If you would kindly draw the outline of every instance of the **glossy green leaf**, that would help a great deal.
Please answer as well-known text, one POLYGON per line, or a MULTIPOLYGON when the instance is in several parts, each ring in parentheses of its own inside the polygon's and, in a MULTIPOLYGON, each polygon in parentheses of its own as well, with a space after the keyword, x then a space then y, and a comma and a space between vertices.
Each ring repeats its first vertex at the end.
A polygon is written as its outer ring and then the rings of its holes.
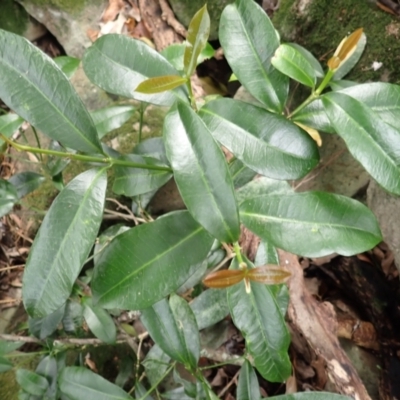
POLYGON ((239 236, 239 221, 234 193, 233 185, 225 158, 220 148, 214 140, 198 115, 187 105, 183 103, 179 103, 170 110, 165 119, 163 132, 166 152, 174 173, 174 177, 183 200, 193 217, 218 239, 224 242, 235 242, 239 236))
POLYGON ((178 75, 166 75, 158 77, 150 78, 142 82, 136 87, 135 91, 141 93, 146 94, 150 94, 161 93, 170 90, 174 89, 186 83, 187 82, 187 78, 182 77, 178 75))
POLYGON ((107 181, 105 169, 91 169, 75 177, 56 198, 46 215, 33 243, 26 265, 23 280, 23 299, 26 311, 33 317, 42 317, 50 314, 64 304, 70 295, 74 283, 94 243, 102 219, 107 181))
POLYGON ((11 352, 16 350, 22 346, 26 342, 14 342, 2 340, 0 340, 0 356, 11 352))
MULTIPOLYGON (((268 194, 289 194, 294 192, 289 183, 285 181, 280 181, 264 177, 258 177, 240 188, 236 192, 236 197, 239 204, 247 199, 256 197, 268 194)), ((268 262, 263 263, 267 264, 268 262)))
POLYGON ((174 294, 170 298, 169 302, 165 299, 158 302, 149 308, 142 310, 141 320, 151 337, 160 348, 173 359, 185 365, 186 368, 195 369, 199 358, 200 350, 200 343, 197 324, 194 314, 185 300, 174 294))
POLYGON ((135 399, 144 400, 154 400, 153 397, 147 394, 147 391, 144 386, 140 381, 137 381, 135 385, 135 399))
POLYGON ((317 146, 308 134, 283 116, 273 114, 253 105, 232 99, 219 99, 211 102, 202 107, 199 114, 215 138, 247 166, 256 172, 274 179, 284 180, 301 178, 317 165, 319 158, 317 146))
POLYGON ((287 44, 289 45, 297 51, 306 60, 313 69, 317 78, 323 78, 325 74, 323 69, 319 61, 314 56, 314 55, 305 48, 296 43, 291 43, 287 44))
POLYGON ((334 76, 333 77, 334 80, 339 80, 349 73, 358 62, 362 55, 366 45, 366 36, 363 32, 362 34, 359 40, 358 40, 356 48, 353 54, 342 64, 340 66, 335 72, 334 76))
POLYGON ((305 56, 295 47, 290 44, 280 44, 271 60, 272 65, 278 70, 292 79, 309 87, 314 88, 316 83, 317 74, 313 66, 305 56))
POLYGON ((164 164, 168 165, 168 160, 166 156, 165 148, 164 143, 162 137, 156 137, 154 138, 149 138, 142 141, 135 146, 132 152, 139 155, 146 156, 158 159, 164 164))
POLYGON ((14 185, 6 180, 0 179, 0 217, 5 215, 12 210, 14 205, 18 200, 18 194, 16 189, 14 185))
POLYGON ((16 379, 18 383, 24 391, 30 394, 37 396, 41 396, 45 393, 48 388, 49 384, 46 378, 42 376, 31 371, 25 369, 19 368, 16 372, 16 379))
POLYGON ((243 162, 236 158, 231 162, 229 164, 229 168, 232 179, 235 189, 239 188, 252 180, 257 174, 257 173, 246 166, 243 162))
POLYGON ((135 109, 133 106, 111 106, 91 112, 91 116, 96 127, 98 136, 100 139, 108 133, 113 130, 119 128, 133 116, 135 109))
MULTIPOLYGON (((64 158, 53 156, 48 156, 46 160, 45 166, 48 173, 52 178, 52 179, 62 183, 62 172, 71 161, 69 158, 64 158)), ((58 151, 75 153, 75 151, 68 150, 59 144, 59 142, 53 140, 49 143, 48 149, 58 151)))
POLYGON ((55 332, 62 319, 64 315, 65 309, 65 305, 62 305, 61 307, 48 315, 42 318, 33 318, 29 317, 28 322, 29 332, 36 337, 41 340, 46 338, 55 332))
MULTIPOLYGON (((16 130, 20 128, 20 127, 24 121, 23 119, 16 114, 10 113, 0 116, 0 133, 9 138, 14 134, 16 130)), ((0 137, 0 145, 1 147, 4 142, 0 137)))
POLYGON ((136 227, 117 236, 105 249, 101 254, 94 272, 92 286, 94 301, 107 308, 117 308, 134 310, 147 308, 174 291, 188 279, 207 255, 213 243, 211 236, 199 225, 193 219, 187 211, 180 211, 166 215, 153 222, 136 227), (146 246, 151 243, 151 252, 146 246))
MULTIPOLYGON (((284 319, 277 304, 275 299, 267 289, 266 285, 250 282, 251 288, 251 293, 246 293, 245 284, 241 283, 227 288, 228 298, 228 303, 234 324, 241 332, 246 341, 246 348, 248 352, 253 358, 255 367, 262 376, 267 380, 273 382, 283 382, 291 375, 291 364, 287 353, 290 342, 290 336, 284 319)), ((235 260, 230 268, 237 269, 239 264, 235 260)), ((247 260, 248 266, 253 267, 253 265, 247 260)))
POLYGON ((23 197, 31 192, 35 190, 45 181, 45 177, 43 175, 30 171, 25 171, 14 175, 10 177, 9 182, 13 184, 16 189, 17 193, 19 199, 23 197))
POLYGON ((66 76, 52 60, 35 46, 21 36, 0 30, 0 97, 9 107, 35 127, 51 138, 59 141, 65 146, 88 153, 98 153, 102 151, 95 127, 88 112, 66 76))
MULTIPOLYGON (((113 185, 113 189, 114 193, 126 196, 131 197, 146 193, 159 188, 171 179, 172 173, 168 171, 117 166, 115 168, 115 177, 113 185)), ((129 154, 120 157, 120 159, 146 165, 153 165, 162 166, 168 169, 168 166, 153 158, 134 154, 129 154)))
POLYGON ((388 191, 396 194, 400 194, 400 130, 393 127, 386 123, 375 113, 367 106, 361 102, 347 95, 338 92, 334 92, 324 96, 322 100, 329 118, 336 131, 344 140, 350 152, 356 160, 358 160, 372 177, 382 186, 388 191))
POLYGON ((190 77, 193 73, 196 67, 198 58, 205 47, 206 46, 210 31, 210 18, 207 9, 206 3, 193 17, 189 25, 186 40, 186 46, 184 54, 184 69, 186 77, 190 77))
POLYGON ((351 400, 351 398, 350 397, 326 392, 312 392, 308 391, 308 392, 297 393, 277 396, 273 396, 273 400, 351 400))
POLYGON ((116 333, 117 333, 115 324, 109 313, 100 307, 94 306, 91 298, 86 298, 83 303, 83 315, 87 324, 89 328, 95 336, 101 340, 106 343, 111 344, 115 343, 116 339, 116 333))
POLYGON ((103 378, 99 375, 85 368, 79 367, 66 367, 61 372, 58 379, 59 388, 62 394, 66 395, 71 400, 122 400, 132 400, 131 396, 123 390, 117 386, 103 378))
POLYGON ((190 306, 196 318, 198 329, 201 330, 214 325, 225 318, 229 314, 229 310, 227 302, 226 291, 225 289, 209 289, 204 291, 191 302, 190 306))
POLYGON ((353 81, 345 80, 339 80, 337 81, 331 81, 329 84, 330 88, 334 91, 338 91, 341 90, 358 85, 358 83, 353 81))
POLYGON ((188 101, 188 93, 186 88, 182 86, 170 91, 157 94, 142 94, 134 91, 140 83, 148 78, 166 75, 179 75, 175 68, 162 56, 156 51, 141 41, 117 34, 109 34, 101 37, 87 50, 84 56, 83 61, 84 70, 89 79, 95 84, 110 93, 158 105, 169 106, 173 104, 178 98, 184 101, 188 101))
MULTIPOLYGON (((398 123, 400 116, 400 86, 388 83, 380 82, 371 82, 363 84, 356 85, 337 91, 349 96, 361 102, 366 106, 379 115, 382 120, 396 129, 398 129, 398 123)), ((295 120, 318 130, 334 134, 335 130, 328 117, 321 99, 319 99, 306 106, 302 111, 295 115, 294 120, 295 120)))
POLYGON ((236 2, 227 6, 222 13, 219 28, 219 38, 226 57, 236 77, 250 93, 268 109, 280 113, 286 101, 288 92, 288 78, 271 65, 271 59, 279 45, 279 38, 269 18, 262 8, 253 1, 243 0, 236 0, 236 2))
POLYGON ((146 372, 146 376, 149 380, 152 386, 159 382, 166 372, 169 366, 170 358, 157 344, 154 344, 146 355, 146 356, 142 363, 144 367, 146 372))
POLYGON ((378 244, 382 239, 381 233, 375 217, 369 209, 358 201, 338 195, 321 192, 307 192, 286 195, 280 194, 261 196, 244 201, 240 206, 241 221, 244 225, 263 239, 275 246, 290 252, 308 257, 319 257, 334 253, 350 256, 368 250, 378 244))
POLYGON ((76 58, 69 56, 60 56, 53 59, 53 60, 65 75, 70 79, 74 74, 78 68, 80 63, 80 60, 76 58))
POLYGON ((39 363, 35 371, 38 374, 46 378, 49 384, 49 386, 44 396, 44 400, 57 400, 57 380, 58 372, 57 361, 55 357, 48 355, 43 358, 39 363))
POLYGON ((5 372, 13 368, 13 365, 7 358, 0 356, 0 373, 5 372))
MULTIPOLYGON (((184 43, 174 43, 161 51, 160 54, 164 56, 174 67, 178 71, 184 71, 184 65, 183 63, 186 46, 184 43)), ((215 51, 211 45, 208 42, 205 47, 198 57, 197 64, 199 64, 205 60, 214 57, 215 51)))
POLYGON ((82 330, 83 322, 83 308, 81 304, 76 299, 72 299, 67 301, 62 321, 63 327, 65 332, 69 333, 73 333, 76 335, 82 330))
POLYGON ((245 359, 245 361, 241 368, 238 381, 236 400, 256 400, 261 399, 261 397, 258 380, 255 372, 249 361, 245 359))

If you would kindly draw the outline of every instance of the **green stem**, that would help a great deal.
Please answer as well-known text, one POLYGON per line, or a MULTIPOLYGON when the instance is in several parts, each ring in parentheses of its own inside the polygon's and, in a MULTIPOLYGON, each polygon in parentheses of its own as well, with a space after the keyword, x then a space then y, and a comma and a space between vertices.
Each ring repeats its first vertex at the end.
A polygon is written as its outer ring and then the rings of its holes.
POLYGON ((18 150, 23 151, 30 152, 36 154, 45 154, 55 156, 62 158, 69 158, 75 160, 86 162, 91 162, 103 164, 107 164, 110 166, 121 166, 133 168, 139 168, 143 169, 164 171, 169 172, 173 171, 168 167, 153 165, 142 164, 129 161, 125 160, 117 159, 110 157, 102 157, 68 153, 49 149, 36 148, 29 146, 18 144, 8 139, 4 135, 0 134, 0 138, 18 150))
POLYGON ((289 114, 287 118, 289 119, 291 118, 316 99, 320 96, 323 90, 324 90, 331 80, 334 74, 334 71, 329 69, 326 74, 323 80, 317 89, 311 93, 309 97, 301 104, 291 113, 289 114))
MULTIPOLYGON (((34 134, 36 141, 38 149, 39 148, 41 148, 41 146, 39 138, 36 130, 35 127, 32 126, 32 130, 34 134)), ((43 154, 39 154, 39 158, 41 162, 43 162, 42 155, 43 154)))
POLYGON ((240 266, 244 261, 241 253, 241 249, 237 241, 233 244, 234 248, 234 251, 237 259, 239 263, 240 266))
POLYGON ((193 109, 193 110, 197 112, 198 111, 195 99, 192 88, 190 77, 187 78, 187 83, 186 83, 189 93, 189 97, 191 102, 191 106, 193 109))
POLYGON ((16 354, 12 352, 7 354, 3 354, 2 357, 11 359, 23 357, 30 357, 38 355, 49 354, 49 351, 47 350, 43 351, 33 352, 27 353, 23 353, 21 352, 16 354))
POLYGON ((244 357, 236 357, 238 358, 233 358, 225 361, 225 362, 218 363, 204 367, 200 367, 199 370, 202 370, 200 371, 216 368, 222 366, 229 365, 235 362, 236 362, 241 359, 244 359, 244 357))
POLYGON ((140 103, 139 114, 139 126, 138 139, 138 143, 140 143, 142 139, 142 135, 144 116, 144 112, 146 107, 144 107, 143 102, 140 103))

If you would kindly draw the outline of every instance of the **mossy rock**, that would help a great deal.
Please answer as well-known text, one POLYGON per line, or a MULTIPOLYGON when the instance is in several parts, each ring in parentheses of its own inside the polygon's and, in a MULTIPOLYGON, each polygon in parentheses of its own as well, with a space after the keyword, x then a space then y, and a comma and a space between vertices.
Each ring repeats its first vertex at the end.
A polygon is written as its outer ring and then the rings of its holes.
POLYGON ((233 0, 168 0, 175 14, 178 19, 184 26, 188 27, 191 20, 197 11, 207 3, 207 8, 210 15, 211 23, 210 40, 215 40, 218 36, 218 29, 220 17, 222 12, 226 5, 233 2, 233 0))
POLYGON ((273 17, 274 25, 280 33, 283 41, 294 41, 310 50, 324 65, 344 37, 358 28, 363 27, 367 38, 367 45, 361 60, 345 79, 361 82, 370 81, 389 81, 393 83, 400 83, 400 23, 393 15, 386 13, 374 6, 367 0, 338 0, 334 2, 327 0, 281 0, 280 7, 273 17), (373 62, 381 62, 384 66, 375 72, 372 67, 373 62))
POLYGON ((0 25, 0 29, 6 30, 14 33, 22 35, 25 31, 29 20, 29 15, 22 6, 18 4, 13 0, 1 0, 0 25))

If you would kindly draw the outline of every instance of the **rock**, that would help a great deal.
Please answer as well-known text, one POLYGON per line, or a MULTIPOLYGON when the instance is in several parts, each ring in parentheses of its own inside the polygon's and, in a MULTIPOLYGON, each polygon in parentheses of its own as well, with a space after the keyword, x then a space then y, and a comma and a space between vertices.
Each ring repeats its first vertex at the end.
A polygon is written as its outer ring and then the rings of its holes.
POLYGON ((374 213, 377 218, 385 241, 393 253, 395 260, 396 267, 400 272, 400 226, 396 217, 400 214, 400 197, 390 194, 378 185, 375 181, 371 180, 367 192, 367 203, 369 207, 374 213))
POLYGON ((29 15, 24 8, 13 0, 2 0, 0 18, 0 28, 26 37, 28 40, 33 41, 39 38, 45 34, 47 30, 44 26, 30 16, 29 15))
POLYGON ((223 10, 226 5, 233 2, 233 0, 168 0, 177 18, 181 23, 187 27, 195 13, 202 7, 207 3, 207 8, 210 15, 211 23, 210 40, 216 40, 218 37, 218 31, 219 21, 221 14, 223 10))
POLYGON ((96 30, 102 13, 108 3, 108 0, 89 0, 85 1, 67 0, 17 0, 32 17, 43 24, 57 39, 68 55, 81 58, 86 48, 92 44, 86 32, 90 29, 96 30))

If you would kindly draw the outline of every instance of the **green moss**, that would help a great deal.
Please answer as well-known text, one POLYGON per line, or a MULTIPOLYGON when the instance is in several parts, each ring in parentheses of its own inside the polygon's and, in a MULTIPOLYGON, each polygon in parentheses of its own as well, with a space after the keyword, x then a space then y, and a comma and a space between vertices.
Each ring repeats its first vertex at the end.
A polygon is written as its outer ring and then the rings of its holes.
POLYGON ((87 5, 95 3, 99 5, 105 4, 103 0, 45 0, 24 0, 22 2, 45 7, 45 6, 54 7, 67 12, 73 15, 76 15, 83 11, 87 5))
POLYGON ((13 0, 1 0, 0 24, 0 28, 17 34, 22 34, 25 32, 29 17, 27 13, 24 8, 13 0))
POLYGON ((400 43, 399 39, 400 33, 400 23, 391 15, 371 6, 366 0, 338 0, 334 2, 327 0, 312 1, 305 15, 299 15, 297 8, 297 0, 282 0, 279 11, 275 15, 273 21, 276 27, 281 34, 283 41, 295 41, 308 49, 324 64, 333 53, 342 38, 362 26, 367 37, 367 44, 364 54, 358 64, 346 79, 363 82, 368 81, 389 80, 395 83, 400 82, 400 43), (371 67, 374 61, 383 62, 383 67, 375 72, 371 67))

